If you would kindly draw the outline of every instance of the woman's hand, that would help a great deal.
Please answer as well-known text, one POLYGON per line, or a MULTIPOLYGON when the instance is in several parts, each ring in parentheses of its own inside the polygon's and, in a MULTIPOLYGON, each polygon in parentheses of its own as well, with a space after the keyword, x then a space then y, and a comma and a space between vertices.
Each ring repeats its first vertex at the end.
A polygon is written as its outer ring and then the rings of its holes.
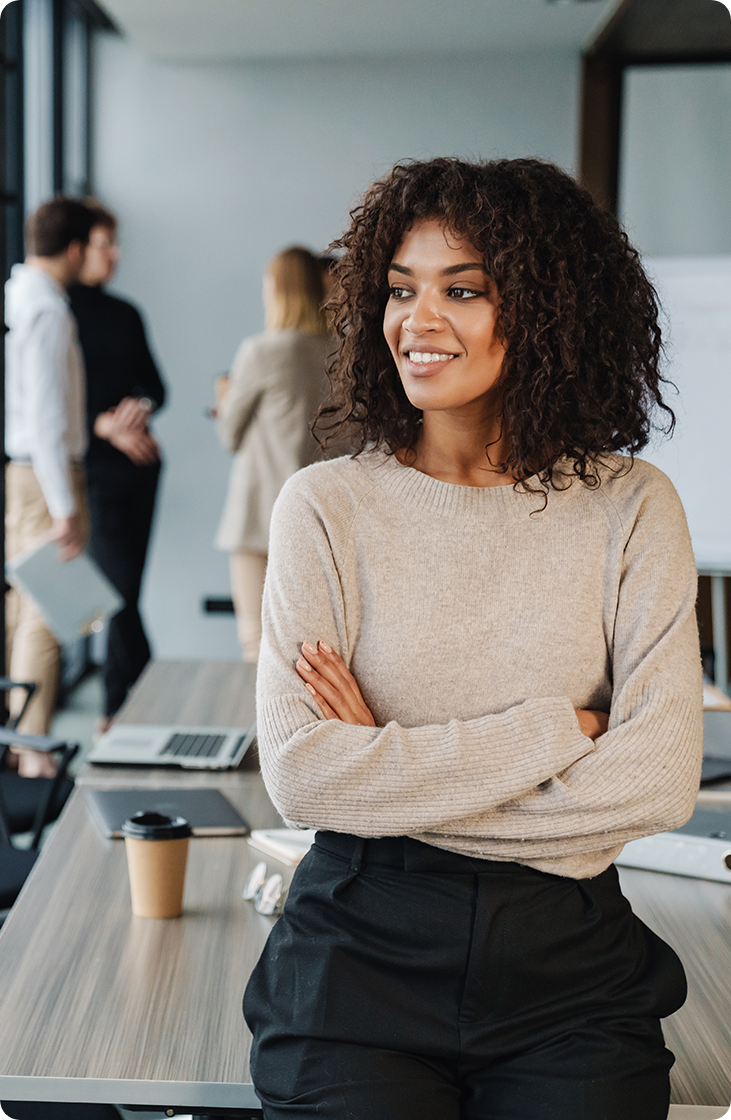
MULTIPOLYGON (((319 642, 317 649, 308 641, 301 646, 302 656, 296 663, 296 669, 326 719, 337 719, 353 725, 376 726, 375 721, 360 692, 357 682, 337 653, 323 642, 319 642)), ((608 714, 597 710, 575 710, 582 733, 594 741, 608 730, 608 714)))
POLYGON ((608 730, 608 714, 600 711, 592 710, 575 710, 576 714, 582 733, 594 741, 608 730))
POLYGON ((296 662, 296 669, 326 719, 337 719, 349 724, 375 727, 375 721, 361 695, 357 682, 340 657, 327 645, 320 641, 316 649, 309 641, 301 646, 303 656, 296 662))

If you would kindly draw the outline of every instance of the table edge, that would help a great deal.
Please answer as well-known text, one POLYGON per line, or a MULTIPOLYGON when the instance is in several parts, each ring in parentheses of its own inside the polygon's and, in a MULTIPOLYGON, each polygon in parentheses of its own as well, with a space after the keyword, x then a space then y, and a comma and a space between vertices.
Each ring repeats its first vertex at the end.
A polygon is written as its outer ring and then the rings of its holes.
POLYGON ((0 1075, 0 1100, 61 1102, 66 1103, 104 1103, 122 1105, 151 1105, 163 1110, 167 1108, 194 1107, 240 1109, 262 1107, 251 1083, 191 1082, 71 1077, 49 1077, 0 1075))

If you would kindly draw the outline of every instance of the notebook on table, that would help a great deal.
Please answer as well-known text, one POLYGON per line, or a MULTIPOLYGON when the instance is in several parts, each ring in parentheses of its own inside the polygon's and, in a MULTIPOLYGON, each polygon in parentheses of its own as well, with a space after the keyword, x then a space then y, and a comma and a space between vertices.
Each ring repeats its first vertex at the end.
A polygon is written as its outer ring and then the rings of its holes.
POLYGON ((299 863, 307 853, 314 842, 316 833, 314 829, 301 830, 285 828, 279 829, 253 830, 249 837, 248 842, 251 846, 264 853, 275 857, 281 862, 293 866, 299 863))
POLYGON ((706 802, 698 804, 690 820, 675 830, 637 839, 626 844, 615 863, 624 866, 731 883, 731 805, 727 802, 706 802))
POLYGON ((166 788, 156 789, 125 789, 85 789, 85 797, 89 813, 102 834, 107 837, 122 837, 122 825, 133 814, 140 811, 156 811, 172 817, 180 816, 187 820, 196 836, 245 835, 249 833, 249 826, 239 812, 219 790, 203 788, 199 789, 166 788))

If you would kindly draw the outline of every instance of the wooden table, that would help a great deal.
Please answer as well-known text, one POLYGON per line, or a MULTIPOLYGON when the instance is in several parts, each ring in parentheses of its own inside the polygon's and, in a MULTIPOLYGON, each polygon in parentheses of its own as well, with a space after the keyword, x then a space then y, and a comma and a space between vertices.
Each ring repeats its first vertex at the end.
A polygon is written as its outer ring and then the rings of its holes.
MULTIPOLYGON (((0 1099, 119 1103, 204 1112, 210 1108, 259 1108, 248 1074, 249 1035, 240 1009, 244 988, 272 924, 240 896, 251 867, 262 858, 240 837, 208 837, 191 840, 183 917, 164 921, 135 918, 131 914, 124 844, 101 836, 86 813, 84 785, 212 785, 222 789, 253 827, 281 827, 282 821, 267 798, 257 764, 226 773, 90 767, 81 780, 0 935, 0 1099)), ((241 663, 160 662, 149 667, 120 717, 128 722, 238 725, 237 700, 252 683, 251 671, 241 663)), ((267 859, 273 869, 285 870, 273 859, 267 859)))
MULTIPOLYGON (((255 828, 282 825, 266 795, 254 758, 239 771, 222 773, 93 767, 86 771, 0 935, 0 1099, 97 1101, 204 1112, 212 1108, 257 1108, 248 1072, 249 1035, 241 1013, 241 993, 272 925, 239 897, 250 868, 259 858, 241 838, 203 838, 192 840, 183 917, 166 921, 138 920, 131 915, 123 844, 102 838, 88 817, 83 800, 83 785, 215 785, 222 789, 255 828)), ((622 885, 638 915, 678 950, 689 975, 690 993, 685 1007, 664 1023, 667 1042, 678 1058, 672 1074, 673 1096, 672 1120, 722 1117, 731 1099, 731 889, 727 885, 621 868, 622 885), (681 1106, 708 1106, 698 1111, 681 1106)), ((237 699, 251 683, 245 665, 237 663, 159 662, 148 668, 120 717, 129 722, 238 724, 237 699)))
MULTIPOLYGON (((671 1074, 672 1100, 676 1102, 723 1105, 728 1109, 731 1098, 731 888, 728 884, 620 867, 619 872, 623 891, 639 917, 676 949, 683 962, 688 979, 688 997, 684 1006, 674 1015, 662 1021, 668 1047, 677 1057, 671 1074)), ((731 802, 731 783, 726 782, 701 790, 698 803, 731 802)))

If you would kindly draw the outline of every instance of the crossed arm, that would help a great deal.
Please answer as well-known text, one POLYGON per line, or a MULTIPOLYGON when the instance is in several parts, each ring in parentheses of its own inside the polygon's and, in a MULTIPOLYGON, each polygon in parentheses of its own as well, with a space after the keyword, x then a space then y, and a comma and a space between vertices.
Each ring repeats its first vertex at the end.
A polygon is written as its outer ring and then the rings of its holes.
MULTIPOLYGON (((321 640, 316 647, 305 641, 301 647, 302 656, 296 663, 297 671, 326 720, 336 719, 351 725, 376 727, 374 718, 363 698, 356 680, 338 654, 321 640)), ((608 730, 608 713, 592 710, 575 710, 581 732, 594 741, 608 730)))

